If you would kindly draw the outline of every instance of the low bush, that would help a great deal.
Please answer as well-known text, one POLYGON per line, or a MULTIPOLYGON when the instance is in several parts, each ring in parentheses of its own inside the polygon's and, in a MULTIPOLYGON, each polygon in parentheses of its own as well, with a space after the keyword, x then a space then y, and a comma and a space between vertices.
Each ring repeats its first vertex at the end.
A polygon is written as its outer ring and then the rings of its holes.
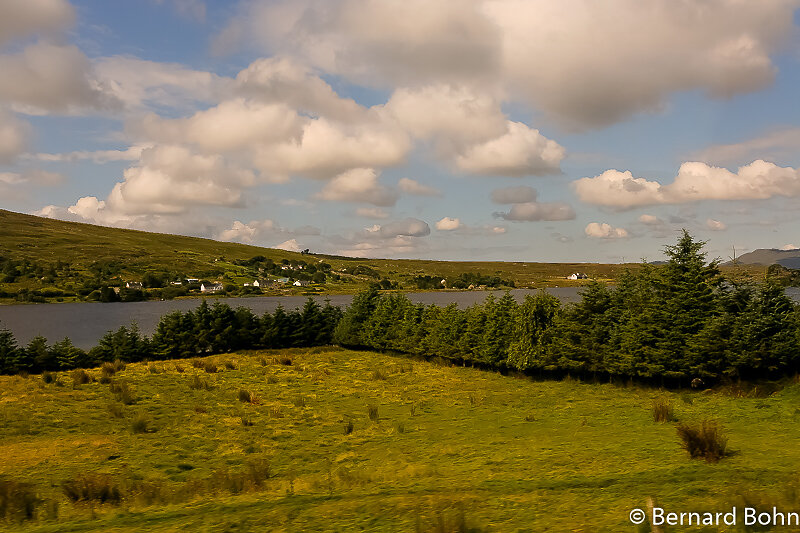
POLYGON ((369 419, 374 422, 379 420, 378 407, 375 405, 368 405, 367 410, 369 419))
POLYGON ((216 364, 210 361, 208 361, 204 363, 203 368, 206 373, 216 373, 218 372, 218 368, 216 364))
POLYGON ((352 420, 349 420, 345 423, 344 428, 344 434, 347 435, 352 434, 352 433, 354 429, 354 424, 352 420))
POLYGON ((116 399, 124 405, 131 405, 137 402, 133 391, 126 382, 119 381, 117 382, 112 382, 109 386, 110 391, 114 394, 116 399))
POLYGON ((238 398, 240 402, 256 405, 260 404, 260 398, 255 394, 248 390, 244 389, 240 389, 238 393, 238 398))
POLYGON ((692 424, 682 423, 677 426, 677 432, 683 448, 688 452, 691 458, 702 458, 709 462, 716 462, 727 455, 727 439, 722 435, 722 431, 718 424, 714 421, 706 420, 699 424, 692 424))
POLYGON ((77 369, 72 371, 70 375, 72 379, 74 388, 81 385, 91 383, 93 380, 90 374, 84 370, 80 369, 77 369))
POLYGON ((122 499, 122 494, 119 487, 109 475, 92 474, 78 477, 72 480, 66 481, 62 484, 62 491, 67 498, 74 503, 94 503, 118 505, 122 499))
POLYGON ((229 370, 236 370, 237 368, 236 362, 231 360, 226 360, 224 364, 225 367, 229 370))
POLYGON ((45 370, 42 374, 41 376, 44 383, 49 384, 54 382, 55 380, 55 375, 49 371, 45 370))
POLYGON ((155 431, 150 427, 150 421, 145 414, 138 414, 133 420, 131 424, 131 428, 134 434, 141 434, 155 431))
POLYGON ((35 516, 37 507, 41 502, 36 493, 35 488, 32 484, 6 479, 0 478, 0 520, 16 522, 21 522, 25 520, 32 520, 35 516))
POLYGON ((675 420, 672 403, 667 398, 660 398, 655 400, 654 400, 652 408, 654 421, 658 423, 670 422, 675 420))
POLYGON ((189 388, 195 390, 205 390, 207 391, 213 388, 211 384, 208 379, 199 377, 201 376, 195 374, 192 379, 189 383, 189 388))

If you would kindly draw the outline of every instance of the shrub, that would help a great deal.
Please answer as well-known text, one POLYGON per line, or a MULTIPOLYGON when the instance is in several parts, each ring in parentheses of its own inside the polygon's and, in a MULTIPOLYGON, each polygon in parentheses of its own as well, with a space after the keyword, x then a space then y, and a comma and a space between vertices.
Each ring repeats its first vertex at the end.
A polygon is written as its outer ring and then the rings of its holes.
POLYGON ((274 384, 279 382, 279 379, 274 375, 269 375, 267 378, 267 383, 270 384, 274 384))
POLYGON ((285 366, 290 366, 294 363, 293 362, 291 358, 287 356, 281 356, 281 357, 277 359, 278 363, 285 366))
POLYGON ((238 397, 240 402, 256 405, 260 404, 260 400, 259 397, 250 391, 245 389, 240 389, 238 393, 238 397))
POLYGON ((194 411, 197 413, 207 413, 208 411, 207 407, 200 405, 195 405, 194 407, 194 411))
POLYGON ((35 517, 37 507, 41 502, 36 493, 32 484, 5 479, 0 479, 0 520, 19 521, 30 520, 35 517))
POLYGON ((208 361, 204 363, 203 367, 205 372, 208 373, 217 373, 218 369, 218 367, 213 362, 209 361, 208 361))
POLYGON ((116 372, 116 368, 114 364, 109 362, 103 362, 100 368, 101 374, 105 377, 109 377, 113 376, 116 372))
POLYGON ((306 399, 302 395, 298 395, 294 398, 293 402, 295 406, 295 407, 302 408, 306 406, 306 399))
POLYGON ((367 410, 369 419, 375 422, 379 420, 378 407, 375 405, 368 405, 367 410))
POLYGON ((375 380, 386 380, 388 379, 386 373, 381 369, 377 369, 377 368, 373 370, 372 375, 372 379, 375 380))
POLYGON ((527 422, 531 422, 536 421, 536 418, 534 413, 530 413, 525 416, 525 421, 527 422))
POLYGON ((267 364, 268 364, 266 359, 264 356, 260 356, 258 359, 259 364, 262 366, 267 366, 267 364))
POLYGON ((143 414, 138 414, 133 420, 131 424, 131 428, 134 434, 139 434, 148 433, 154 430, 149 426, 150 422, 148 418, 143 414))
POLYGON ((114 505, 118 505, 122 500, 121 491, 117 484, 107 475, 94 474, 79 477, 62 483, 62 491, 67 498, 74 503, 89 502, 98 503, 102 504, 107 503, 114 505))
POLYGON ((41 377, 44 383, 49 384, 55 381, 55 377, 54 374, 46 370, 42 373, 41 377))
POLYGON ((354 429, 354 424, 352 420, 349 420, 345 423, 344 428, 344 435, 348 435, 352 433, 354 429))
POLYGON ((126 382, 112 382, 109 387, 110 391, 115 395, 116 399, 125 405, 133 405, 136 401, 135 395, 126 382))
POLYGON ((280 418, 282 417, 282 413, 280 407, 281 406, 274 406, 270 407, 269 412, 270 416, 274 418, 280 418))
POLYGON ((702 458, 709 462, 716 462, 727 455, 727 439, 723 436, 720 428, 715 421, 706 420, 699 424, 689 425, 691 424, 682 423, 677 426, 677 432, 683 447, 689 454, 691 458, 702 458))
POLYGON ((176 372, 181 373, 182 373, 185 371, 185 367, 184 366, 177 363, 176 362, 175 367, 176 372))
POLYGON ((232 370, 236 370, 237 368, 236 362, 231 360, 226 360, 224 364, 227 369, 232 370))
POLYGON ((116 403, 111 403, 108 407, 110 414, 115 418, 124 418, 124 409, 120 404, 116 403))
POLYGON ((672 403, 667 398, 660 398, 655 400, 654 400, 652 408, 654 421, 661 423, 675 421, 672 403))
POLYGON ((116 372, 120 372, 125 370, 126 368, 126 363, 119 359, 115 359, 113 363, 114 368, 116 372))
POLYGON ((204 368, 205 364, 202 360, 195 358, 191 360, 191 365, 195 368, 201 369, 204 368))
POLYGON ((201 376, 195 374, 192 379, 189 383, 189 388, 195 390, 210 390, 213 388, 208 379, 199 377, 201 376))
POLYGON ((396 431, 399 433, 405 433, 405 426, 403 422, 398 422, 396 425, 396 431))
POLYGON ((92 376, 84 370, 80 369, 76 369, 71 372, 71 377, 73 381, 73 386, 77 387, 83 384, 87 384, 92 382, 92 376))
POLYGON ((148 365, 148 369, 151 374, 156 374, 160 373, 160 370, 155 364, 151 363, 148 365))

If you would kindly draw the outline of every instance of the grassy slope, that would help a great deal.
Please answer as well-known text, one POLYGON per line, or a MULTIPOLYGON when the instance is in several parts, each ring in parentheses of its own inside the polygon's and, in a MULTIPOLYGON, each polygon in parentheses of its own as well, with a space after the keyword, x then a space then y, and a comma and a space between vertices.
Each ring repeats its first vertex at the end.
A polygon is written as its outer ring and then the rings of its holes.
POLYGON ((59 483, 82 472, 107 472, 124 483, 132 479, 160 480, 171 488, 225 467, 234 471, 251 457, 269 457, 275 475, 265 491, 240 495, 205 495, 187 503, 146 506, 129 501, 118 509, 80 509, 62 500, 59 523, 44 521, 27 525, 30 531, 168 531, 185 527, 193 531, 247 531, 252 529, 282 531, 413 531, 418 522, 429 531, 437 513, 463 504, 469 523, 489 531, 635 531, 626 519, 631 508, 643 506, 648 496, 675 510, 722 510, 737 502, 742 493, 796 509, 799 502, 783 500, 786 487, 797 480, 800 384, 765 399, 742 399, 711 392, 674 394, 647 389, 565 382, 536 382, 463 368, 414 361, 411 373, 408 360, 373 353, 318 349, 293 351, 294 366, 275 365, 269 352, 263 366, 257 353, 214 356, 218 364, 235 359, 238 368, 207 376, 184 360, 185 373, 177 373, 174 362, 154 363, 161 373, 151 373, 145 364, 132 364, 115 378, 130 383, 139 399, 135 405, 124 407, 124 419, 111 417, 108 408, 116 403, 106 384, 57 387, 37 377, 0 377, 0 475, 38 483, 43 497, 60 498, 59 483), (650 402, 662 395, 672 399, 680 420, 699 420, 712 415, 723 423, 736 454, 715 465, 689 459, 679 446, 673 424, 653 423, 650 402), (130 420, 137 413, 147 414, 157 432, 133 435, 130 420), (188 384, 196 372, 211 379, 215 386, 211 391, 189 389, 188 384), (236 397, 241 387, 259 394, 261 405, 242 404, 236 397), (380 420, 370 422, 366 411, 369 404, 378 405, 380 420), (354 432, 346 436, 342 428, 348 419, 354 422, 354 432), (252 428, 241 425, 242 413, 253 419, 252 428), (375 369, 387 375, 386 379, 375 379, 375 369), (305 398, 305 406, 295 406, 297 397, 305 398))

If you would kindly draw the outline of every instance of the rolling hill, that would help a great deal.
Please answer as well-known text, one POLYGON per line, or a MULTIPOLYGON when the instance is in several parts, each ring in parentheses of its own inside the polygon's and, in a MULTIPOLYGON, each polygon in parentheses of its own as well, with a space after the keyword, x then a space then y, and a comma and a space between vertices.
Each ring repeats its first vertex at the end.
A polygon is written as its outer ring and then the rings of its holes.
POLYGON ((744 254, 737 259, 737 263, 744 265, 760 265, 767 266, 777 264, 792 269, 800 269, 800 249, 791 250, 769 249, 758 249, 751 252, 744 254))

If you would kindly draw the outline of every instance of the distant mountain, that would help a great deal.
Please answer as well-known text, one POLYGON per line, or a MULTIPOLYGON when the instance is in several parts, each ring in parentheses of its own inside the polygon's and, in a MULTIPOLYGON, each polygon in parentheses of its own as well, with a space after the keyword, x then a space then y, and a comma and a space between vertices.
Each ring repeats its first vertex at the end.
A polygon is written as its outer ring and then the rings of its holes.
MULTIPOLYGON (((800 269, 800 249, 791 250, 769 249, 758 249, 745 254, 737 258, 737 263, 745 265, 766 265, 779 264, 787 268, 796 269, 800 269)), ((725 264, 731 264, 730 262, 725 264)))

